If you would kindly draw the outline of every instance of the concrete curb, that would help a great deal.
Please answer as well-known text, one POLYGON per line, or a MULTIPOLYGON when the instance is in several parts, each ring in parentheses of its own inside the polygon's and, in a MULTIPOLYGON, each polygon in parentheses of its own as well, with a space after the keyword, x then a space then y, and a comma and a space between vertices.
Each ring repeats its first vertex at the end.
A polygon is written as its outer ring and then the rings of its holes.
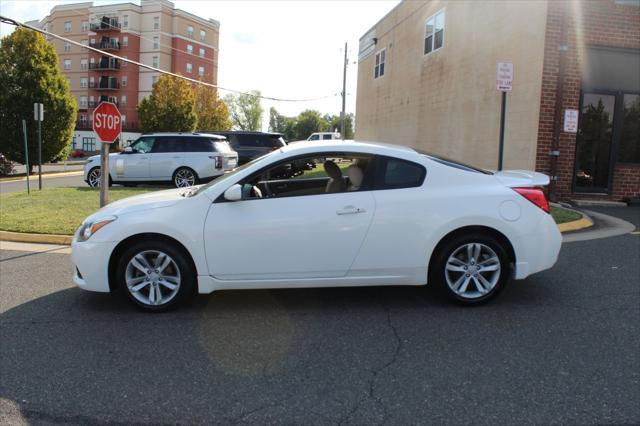
POLYGON ((23 233, 18 232, 2 231, 0 229, 0 240, 5 241, 15 242, 38 243, 62 245, 70 245, 72 241, 73 237, 67 235, 45 234, 23 233))
POLYGON ((563 235, 563 243, 591 240, 629 234, 635 231, 636 229, 635 225, 624 220, 608 215, 588 210, 584 212, 589 215, 594 221, 597 226, 591 230, 586 230, 582 232, 571 233, 563 235))
MULTIPOLYGON (((83 175, 84 171, 73 171, 69 172, 54 172, 43 174, 42 177, 43 179, 59 177, 70 176, 78 176, 83 175)), ((7 182, 12 182, 27 181, 26 177, 8 177, 6 178, 0 178, 0 183, 7 182)), ((30 180, 33 181, 33 180, 37 181, 38 175, 30 175, 30 180)))
POLYGON ((561 233, 571 232, 580 230, 588 228, 593 226, 593 221, 589 218, 583 215, 584 216, 580 219, 573 221, 560 224, 557 225, 561 233))

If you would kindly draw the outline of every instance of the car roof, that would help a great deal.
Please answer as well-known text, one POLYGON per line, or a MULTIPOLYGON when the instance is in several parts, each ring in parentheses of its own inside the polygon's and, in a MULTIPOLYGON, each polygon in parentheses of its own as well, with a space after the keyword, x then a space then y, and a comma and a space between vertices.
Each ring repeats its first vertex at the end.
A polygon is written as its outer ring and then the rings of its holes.
POLYGON ((141 136, 167 136, 171 137, 182 136, 187 136, 191 137, 193 136, 198 137, 215 138, 213 139, 225 140, 224 136, 217 134, 206 133, 190 132, 154 132, 150 133, 145 133, 141 136))
POLYGON ((211 134, 239 134, 260 135, 264 135, 272 137, 281 137, 282 135, 281 133, 271 132, 247 131, 229 131, 231 130, 223 131, 218 131, 212 130, 214 131, 207 130, 206 133, 211 134))
POLYGON ((292 141, 286 146, 279 149, 286 153, 292 153, 296 151, 312 151, 319 148, 323 151, 334 151, 338 152, 344 150, 352 151, 361 149, 370 152, 379 152, 383 151, 389 153, 394 152, 403 155, 419 154, 413 149, 405 146, 369 141, 343 140, 335 140, 309 141, 304 140, 300 141, 292 141))

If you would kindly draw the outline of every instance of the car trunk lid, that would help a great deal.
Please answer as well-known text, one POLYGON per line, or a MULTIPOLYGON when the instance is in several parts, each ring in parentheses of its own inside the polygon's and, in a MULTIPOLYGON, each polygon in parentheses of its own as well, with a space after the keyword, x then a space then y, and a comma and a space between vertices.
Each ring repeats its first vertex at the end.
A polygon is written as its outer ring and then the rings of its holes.
POLYGON ((548 185, 550 181, 549 176, 542 173, 525 170, 507 170, 503 171, 498 171, 493 174, 499 182, 506 186, 511 188, 518 187, 539 187, 548 185))

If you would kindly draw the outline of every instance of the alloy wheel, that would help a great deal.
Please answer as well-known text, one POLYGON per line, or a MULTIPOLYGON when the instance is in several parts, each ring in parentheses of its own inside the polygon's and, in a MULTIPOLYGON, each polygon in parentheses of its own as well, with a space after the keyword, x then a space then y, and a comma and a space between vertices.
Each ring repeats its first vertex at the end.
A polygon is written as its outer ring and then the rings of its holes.
POLYGON ((88 182, 89 186, 94 187, 98 187, 100 186, 101 176, 101 169, 96 167, 89 172, 88 177, 88 182))
POLYGON ((187 169, 180 169, 176 174, 174 180, 176 187, 189 187, 194 185, 196 180, 195 176, 193 172, 187 169))
POLYGON ((457 248, 449 257, 445 266, 445 276, 447 284, 452 291, 458 296, 464 299, 471 300, 483 297, 492 291, 499 282, 501 274, 501 265, 500 258, 492 248, 482 243, 467 243, 457 248))
POLYGON ((148 306, 160 306, 169 302, 177 295, 180 288, 181 280, 181 276, 180 271, 174 259, 164 252, 157 250, 146 250, 138 253, 130 259, 127 265, 125 273, 125 278, 127 289, 134 298, 141 303, 148 306))

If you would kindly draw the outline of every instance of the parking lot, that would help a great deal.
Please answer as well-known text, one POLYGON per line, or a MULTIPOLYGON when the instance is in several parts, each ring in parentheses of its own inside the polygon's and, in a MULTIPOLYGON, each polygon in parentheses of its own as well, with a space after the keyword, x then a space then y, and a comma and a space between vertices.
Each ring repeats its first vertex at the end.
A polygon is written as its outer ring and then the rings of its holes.
MULTIPOLYGON (((304 424, 637 424, 640 420, 640 341, 640 291, 640 235, 628 234, 617 237, 564 244, 556 267, 511 285, 492 303, 471 309, 451 305, 436 289, 407 287, 229 291, 199 297, 190 307, 166 314, 140 313, 122 298, 85 292, 72 286, 68 254, 1 251, 0 326, 1 353, 0 423, 69 424, 131 423, 144 424, 304 424)), ((638 208, 605 208, 598 210, 640 224, 638 208)))

